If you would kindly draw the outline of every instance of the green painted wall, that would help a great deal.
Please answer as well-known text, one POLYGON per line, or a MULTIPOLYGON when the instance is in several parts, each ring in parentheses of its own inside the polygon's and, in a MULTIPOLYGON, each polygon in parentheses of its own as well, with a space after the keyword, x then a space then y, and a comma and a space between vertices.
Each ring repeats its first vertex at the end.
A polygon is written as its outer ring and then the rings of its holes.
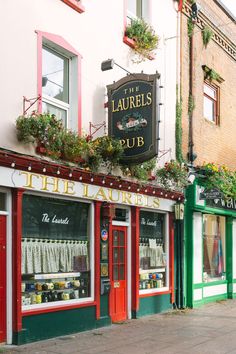
POLYGON ((164 294, 166 295, 161 295, 145 297, 146 298, 140 298, 139 310, 136 313, 134 317, 137 318, 147 315, 155 314, 158 313, 166 311, 170 309, 172 309, 172 305, 170 302, 170 294, 164 294))
POLYGON ((81 308, 55 312, 51 312, 37 315, 23 317, 22 326, 22 331, 18 333, 14 333, 13 338, 13 344, 22 344, 46 339, 69 334, 79 332, 96 328, 110 324, 112 322, 108 319, 103 319, 96 321, 95 306, 81 308))

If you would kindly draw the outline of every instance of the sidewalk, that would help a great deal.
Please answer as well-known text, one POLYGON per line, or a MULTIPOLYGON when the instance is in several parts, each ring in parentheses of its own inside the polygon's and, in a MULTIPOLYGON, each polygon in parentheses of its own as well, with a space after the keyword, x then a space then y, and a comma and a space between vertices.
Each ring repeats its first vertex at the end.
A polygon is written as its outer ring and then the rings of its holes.
POLYGON ((225 353, 236 354, 236 300, 228 300, 205 305, 199 309, 189 310, 191 309, 173 311, 164 314, 154 315, 135 320, 129 320, 120 324, 115 324, 109 327, 94 330, 25 345, 17 347, 15 346, 8 346, 0 347, 0 353, 9 354, 16 354, 20 353, 29 354, 160 354, 174 353, 185 354, 203 353, 213 354, 218 353, 222 354, 225 353))

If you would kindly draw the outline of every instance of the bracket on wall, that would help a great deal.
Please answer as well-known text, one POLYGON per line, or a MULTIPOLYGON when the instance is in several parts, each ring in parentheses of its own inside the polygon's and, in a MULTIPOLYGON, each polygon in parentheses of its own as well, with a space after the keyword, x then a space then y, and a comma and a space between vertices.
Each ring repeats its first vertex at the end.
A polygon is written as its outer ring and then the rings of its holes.
POLYGON ((105 136, 106 128, 106 123, 105 121, 103 122, 98 124, 94 124, 91 122, 89 122, 89 139, 92 139, 93 135, 102 128, 104 128, 104 134, 105 136))
POLYGON ((24 96, 23 97, 23 115, 25 115, 30 108, 39 100, 41 100, 41 95, 39 94, 38 96, 33 98, 29 98, 29 99, 24 96), (27 109, 26 107, 26 102, 28 105, 27 109))

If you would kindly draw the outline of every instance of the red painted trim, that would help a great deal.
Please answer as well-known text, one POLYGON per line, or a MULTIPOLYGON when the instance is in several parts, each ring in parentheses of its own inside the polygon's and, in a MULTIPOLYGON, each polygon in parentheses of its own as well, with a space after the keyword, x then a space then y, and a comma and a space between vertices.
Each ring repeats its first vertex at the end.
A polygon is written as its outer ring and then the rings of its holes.
MULTIPOLYGON (((108 243, 109 251, 108 249, 109 261, 108 267, 110 282, 112 285, 112 220, 109 221, 108 232, 109 237, 108 239, 108 243)), ((109 295, 109 305, 108 303, 109 309, 109 315, 111 318, 112 312, 112 307, 111 294, 112 290, 111 288, 109 295)))
POLYGON ((171 294, 171 290, 166 290, 168 291, 157 292, 153 293, 143 294, 139 295, 140 297, 141 298, 155 296, 167 294, 171 294))
MULTIPOLYGON (((58 35, 46 32, 41 32, 43 31, 35 30, 38 36, 37 45, 37 62, 38 60, 37 67, 38 65, 37 72, 37 91, 41 98, 42 96, 42 52, 43 38, 54 43, 62 48, 67 50, 68 52, 77 57, 77 69, 78 75, 76 83, 77 87, 75 88, 78 92, 78 102, 77 100, 78 108, 78 133, 81 133, 82 123, 82 112, 81 105, 82 101, 81 94, 81 64, 82 58, 81 54, 62 37, 58 35)), ((38 112, 42 112, 42 100, 38 100, 38 112)))
POLYGON ((140 208, 136 207, 132 207, 131 210, 131 228, 132 250, 132 277, 131 275, 132 282, 131 286, 132 292, 132 300, 131 307, 133 311, 138 311, 139 307, 139 245, 140 223, 139 219, 140 213, 140 208))
POLYGON ((79 3, 77 0, 62 0, 62 2, 63 2, 72 8, 76 11, 80 13, 83 13, 85 10, 84 6, 81 4, 81 0, 79 3))
POLYGON ((7 219, 5 215, 0 215, 0 258, 0 304, 1 308, 0 315, 0 343, 5 342, 6 338, 6 316, 7 310, 6 301, 7 297, 6 276, 8 270, 7 267, 6 257, 7 247, 6 239, 7 235, 7 230, 6 223, 7 219))
POLYGON ((173 213, 169 213, 169 254, 170 264, 169 262, 170 268, 170 281, 171 299, 171 303, 174 303, 175 301, 175 293, 174 288, 175 290, 174 281, 174 215, 173 213))
POLYGON ((96 319, 100 319, 100 227, 101 207, 102 203, 100 202, 95 202, 95 291, 96 311, 96 319))
POLYGON ((12 214, 13 230, 13 248, 12 252, 13 258, 13 331, 19 332, 22 328, 22 322, 21 299, 21 249, 22 227, 22 201, 24 189, 13 189, 13 207, 12 205, 13 210, 12 214))
POLYGON ((44 308, 32 310, 26 310, 22 312, 22 316, 24 317, 26 316, 37 315, 45 313, 56 312, 61 311, 74 309, 79 308, 95 306, 96 304, 96 302, 88 302, 86 303, 85 303, 77 305, 69 305, 53 307, 44 308))
POLYGON ((178 11, 182 11, 183 5, 183 0, 179 0, 178 9, 178 11))

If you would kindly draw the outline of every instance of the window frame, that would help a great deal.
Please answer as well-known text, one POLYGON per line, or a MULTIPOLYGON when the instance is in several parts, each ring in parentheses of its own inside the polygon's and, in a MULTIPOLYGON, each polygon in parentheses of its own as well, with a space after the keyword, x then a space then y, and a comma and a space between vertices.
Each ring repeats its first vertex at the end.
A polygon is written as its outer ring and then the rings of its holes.
POLYGON ((219 113, 220 109, 220 99, 219 101, 220 95, 220 90, 219 86, 216 85, 209 81, 205 80, 203 86, 203 117, 208 121, 216 125, 220 125, 219 113), (205 115, 205 107, 204 100, 205 98, 214 103, 214 112, 213 119, 211 120, 207 117, 205 115), (210 89, 215 92, 216 99, 215 97, 215 99, 207 94, 206 92, 205 94, 205 86, 206 86, 210 89))
POLYGON ((84 6, 82 5, 80 0, 60 0, 63 2, 67 5, 69 6, 76 11, 80 13, 83 13, 85 10, 84 6))
POLYGON ((37 60, 38 58, 37 67, 37 93, 40 98, 38 101, 38 112, 42 113, 42 103, 44 100, 50 104, 65 109, 65 106, 69 110, 67 120, 67 124, 66 128, 77 131, 79 133, 81 133, 81 128, 82 124, 81 119, 81 111, 82 113, 81 104, 81 63, 82 57, 80 53, 75 49, 61 36, 46 32, 36 30, 37 36, 37 60), (42 94, 42 52, 44 46, 61 55, 70 59, 69 67, 69 107, 61 101, 48 96, 42 94), (75 116, 77 118, 75 121, 75 116))

